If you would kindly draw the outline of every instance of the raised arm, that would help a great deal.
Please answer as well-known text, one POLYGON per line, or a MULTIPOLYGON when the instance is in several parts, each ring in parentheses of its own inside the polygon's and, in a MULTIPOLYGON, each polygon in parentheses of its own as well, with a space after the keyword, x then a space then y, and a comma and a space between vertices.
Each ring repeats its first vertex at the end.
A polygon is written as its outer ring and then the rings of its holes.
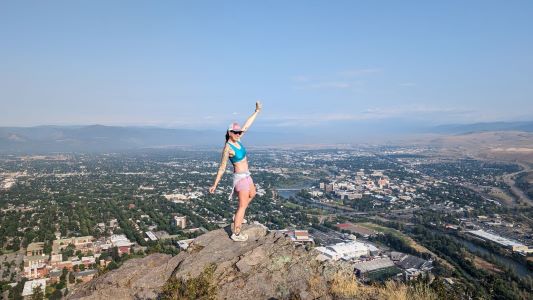
POLYGON ((230 148, 228 144, 226 144, 224 148, 222 153, 220 165, 218 170, 214 184, 209 188, 209 192, 213 194, 216 189, 216 188, 222 177, 226 169, 227 163, 228 157, 229 159, 229 154, 230 148))
POLYGON ((242 128, 243 134, 242 132, 241 137, 245 133, 255 120, 256 117, 259 112, 261 111, 262 107, 261 103, 258 100, 256 103, 256 108, 254 113, 247 119, 242 128))

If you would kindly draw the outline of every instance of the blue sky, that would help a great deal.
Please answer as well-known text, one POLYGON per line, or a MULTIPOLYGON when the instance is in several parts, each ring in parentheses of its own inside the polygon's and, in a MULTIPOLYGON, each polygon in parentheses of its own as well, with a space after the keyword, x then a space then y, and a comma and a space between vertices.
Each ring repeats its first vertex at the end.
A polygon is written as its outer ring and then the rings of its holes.
POLYGON ((218 128, 234 120, 243 121, 253 111, 255 100, 262 99, 265 109, 256 124, 260 127, 306 127, 363 122, 377 124, 399 120, 433 124, 526 120, 533 120, 533 1, 145 1, 1 1, 0 9, 0 126, 27 126, 49 124, 151 125, 173 127, 218 128))

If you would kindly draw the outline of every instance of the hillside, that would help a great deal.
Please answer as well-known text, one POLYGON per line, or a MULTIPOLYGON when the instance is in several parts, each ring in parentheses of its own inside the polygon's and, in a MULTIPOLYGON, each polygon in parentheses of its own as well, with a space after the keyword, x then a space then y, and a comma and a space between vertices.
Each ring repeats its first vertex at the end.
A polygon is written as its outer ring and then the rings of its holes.
POLYGON ((221 229, 209 232, 195 239, 189 248, 174 257, 162 254, 153 254, 144 258, 129 260, 121 268, 107 273, 86 284, 79 286, 68 295, 67 299, 239 299, 390 299, 436 299, 435 295, 427 288, 412 289, 400 284, 390 282, 382 287, 365 287, 355 281, 349 268, 341 263, 322 263, 314 259, 315 255, 302 246, 294 244, 282 234, 267 231, 262 225, 251 225, 243 230, 250 236, 249 242, 235 243, 229 239, 227 229, 221 229))

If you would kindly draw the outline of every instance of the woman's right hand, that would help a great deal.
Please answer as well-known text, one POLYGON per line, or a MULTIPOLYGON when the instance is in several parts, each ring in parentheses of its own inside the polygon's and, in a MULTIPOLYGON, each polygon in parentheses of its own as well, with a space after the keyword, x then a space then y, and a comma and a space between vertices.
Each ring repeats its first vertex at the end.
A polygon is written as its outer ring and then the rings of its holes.
POLYGON ((209 191, 212 195, 214 193, 216 189, 216 185, 211 186, 209 189, 209 191))

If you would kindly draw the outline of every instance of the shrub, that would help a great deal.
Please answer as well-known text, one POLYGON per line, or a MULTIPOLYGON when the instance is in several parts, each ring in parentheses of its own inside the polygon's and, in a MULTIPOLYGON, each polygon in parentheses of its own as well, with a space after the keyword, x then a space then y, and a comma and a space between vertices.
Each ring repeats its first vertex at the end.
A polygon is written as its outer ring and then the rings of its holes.
POLYGON ((167 282, 163 288, 161 299, 190 300, 196 299, 207 300, 215 299, 216 293, 216 287, 213 282, 213 278, 216 265, 212 264, 205 267, 203 271, 196 278, 183 279, 179 279, 174 276, 167 282))

